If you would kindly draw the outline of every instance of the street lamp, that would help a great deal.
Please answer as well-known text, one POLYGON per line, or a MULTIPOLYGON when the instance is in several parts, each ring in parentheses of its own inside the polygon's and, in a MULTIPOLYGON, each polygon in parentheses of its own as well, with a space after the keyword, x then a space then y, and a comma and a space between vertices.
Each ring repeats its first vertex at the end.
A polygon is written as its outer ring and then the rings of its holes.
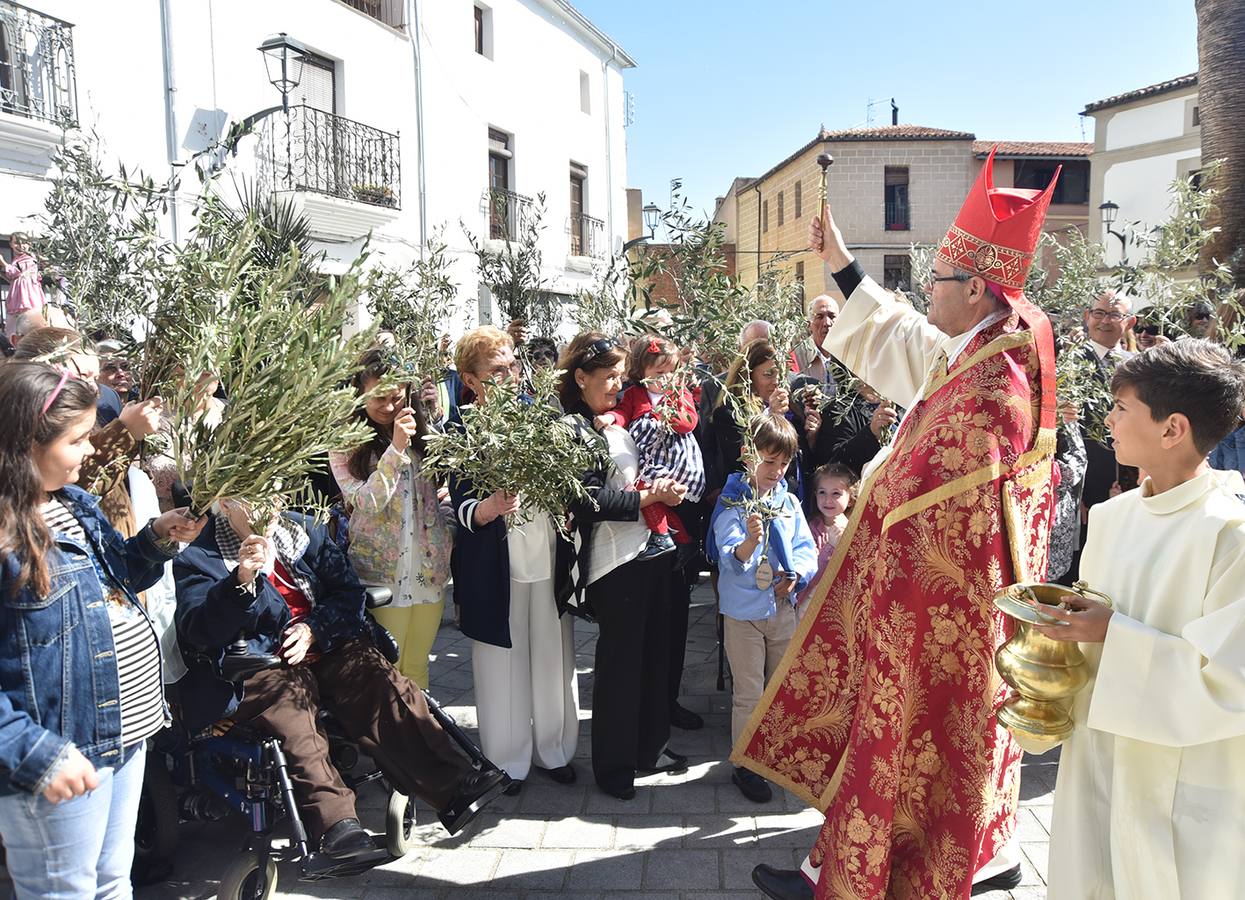
POLYGON ((291 38, 284 32, 267 38, 258 48, 263 53, 265 65, 270 83, 280 91, 282 96, 282 109, 288 113, 288 95, 300 84, 306 59, 309 52, 305 45, 291 38))
POLYGON ((653 238, 662 212, 654 203, 650 202, 642 208, 643 221, 648 233, 623 243, 622 250, 623 254, 636 245, 649 241, 653 238))
POLYGON ((1128 238, 1127 234, 1115 230, 1111 227, 1116 220, 1119 210, 1119 205, 1111 201, 1105 201, 1098 207, 1100 212, 1104 231, 1107 234, 1113 235, 1121 241, 1121 261, 1125 260, 1128 244, 1128 238))
POLYGON ((651 238, 655 231, 660 217, 661 211, 654 203, 650 202, 642 210, 644 222, 651 238))

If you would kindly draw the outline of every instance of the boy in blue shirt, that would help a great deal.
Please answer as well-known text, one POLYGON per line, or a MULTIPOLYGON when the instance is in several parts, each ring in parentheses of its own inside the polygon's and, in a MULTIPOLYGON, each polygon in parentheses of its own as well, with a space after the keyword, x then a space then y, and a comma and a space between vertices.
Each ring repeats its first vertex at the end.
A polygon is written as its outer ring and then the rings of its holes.
MULTIPOLYGON (((724 617, 724 645, 732 675, 732 742, 737 741, 796 630, 796 596, 816 575, 817 548, 797 498, 788 491, 783 477, 798 449, 798 435, 787 419, 765 413, 754 417, 748 426, 756 456, 748 461, 748 475, 732 473, 715 506, 708 537, 708 557, 719 564, 719 608, 724 617), (741 504, 756 497, 764 510, 747 513, 741 504)), ((758 804, 772 799, 771 787, 760 775, 737 767, 732 778, 744 796, 758 804)))

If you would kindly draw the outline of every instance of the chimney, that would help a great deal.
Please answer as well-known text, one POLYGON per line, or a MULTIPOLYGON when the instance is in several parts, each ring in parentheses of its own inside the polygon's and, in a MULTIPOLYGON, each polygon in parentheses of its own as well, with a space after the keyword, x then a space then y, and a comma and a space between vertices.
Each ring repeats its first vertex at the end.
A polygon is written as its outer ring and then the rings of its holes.
POLYGON ((896 127, 899 123, 899 108, 894 98, 891 98, 892 120, 892 125, 896 127))

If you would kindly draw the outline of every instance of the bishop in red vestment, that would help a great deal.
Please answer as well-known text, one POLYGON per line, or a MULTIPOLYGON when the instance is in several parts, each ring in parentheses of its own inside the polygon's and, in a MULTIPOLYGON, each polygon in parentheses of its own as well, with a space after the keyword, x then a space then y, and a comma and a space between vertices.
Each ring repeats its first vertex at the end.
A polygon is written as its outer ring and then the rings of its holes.
POLYGON ((863 380, 908 410, 893 440, 866 469, 865 482, 847 528, 785 655, 731 757, 825 812, 825 822, 801 874, 758 866, 753 878, 771 897, 967 899, 976 876, 989 875, 1014 832, 1021 751, 994 715, 1007 693, 992 664, 995 651, 1011 633, 991 599, 1013 581, 1044 579, 1053 499, 1055 429, 1054 352, 1050 323, 1022 291, 1055 182, 1044 191, 994 188, 991 153, 954 224, 936 250, 928 318, 900 302, 862 273, 827 213, 827 229, 815 222, 811 238, 849 299, 827 338, 827 349, 863 380))

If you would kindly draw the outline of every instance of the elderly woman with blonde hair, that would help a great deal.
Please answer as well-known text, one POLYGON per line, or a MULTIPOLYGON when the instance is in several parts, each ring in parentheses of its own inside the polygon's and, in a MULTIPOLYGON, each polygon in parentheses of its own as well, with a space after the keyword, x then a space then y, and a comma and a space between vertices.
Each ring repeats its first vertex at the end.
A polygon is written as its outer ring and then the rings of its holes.
MULTIPOLYGON (((486 755, 516 780, 509 792, 516 793, 534 765, 559 784, 575 782, 576 774, 570 763, 577 747, 579 731, 578 701, 572 619, 560 615, 554 594, 555 528, 548 514, 533 511, 507 519, 522 508, 523 498, 500 491, 486 495, 467 479, 458 476, 450 481, 451 502, 459 528, 451 563, 461 629, 471 640, 474 684, 481 745, 486 755)), ((521 390, 512 337, 495 327, 483 326, 466 333, 456 345, 455 364, 466 391, 464 401, 473 401, 492 391, 521 390)), ((464 428, 455 408, 446 427, 464 428)))

